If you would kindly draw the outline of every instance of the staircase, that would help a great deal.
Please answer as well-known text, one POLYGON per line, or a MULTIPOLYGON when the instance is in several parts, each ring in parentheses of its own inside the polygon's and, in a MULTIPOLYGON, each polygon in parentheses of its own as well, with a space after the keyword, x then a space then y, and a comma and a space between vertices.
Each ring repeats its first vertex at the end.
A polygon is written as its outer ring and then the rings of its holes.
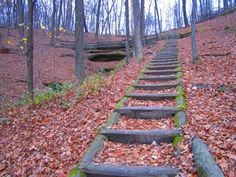
POLYGON ((142 177, 147 176, 173 177, 183 172, 178 167, 172 166, 142 166, 124 165, 104 163, 98 163, 94 161, 97 154, 103 150, 104 142, 109 141, 113 143, 134 144, 153 144, 158 146, 161 143, 166 143, 170 144, 177 140, 182 138, 183 134, 181 127, 185 122, 185 111, 184 113, 185 103, 184 94, 182 84, 182 78, 181 65, 179 64, 177 52, 177 45, 175 40, 171 39, 166 42, 165 48, 162 51, 158 52, 155 58, 150 61, 149 65, 144 68, 137 79, 117 105, 113 113, 99 133, 79 164, 77 170, 77 174, 74 176, 103 177, 142 177), (118 129, 113 127, 117 122, 121 121, 124 116, 130 119, 142 119, 145 121, 151 120, 164 122, 168 119, 172 119, 175 123, 175 127, 170 129, 149 129, 145 130, 133 129, 118 129), (146 101, 155 104, 143 106, 142 105, 146 101), (162 101, 166 103, 170 102, 170 105, 161 105, 162 101), (141 101, 141 105, 134 105, 139 101, 141 101), (169 90, 174 90, 174 92, 169 93, 169 90))

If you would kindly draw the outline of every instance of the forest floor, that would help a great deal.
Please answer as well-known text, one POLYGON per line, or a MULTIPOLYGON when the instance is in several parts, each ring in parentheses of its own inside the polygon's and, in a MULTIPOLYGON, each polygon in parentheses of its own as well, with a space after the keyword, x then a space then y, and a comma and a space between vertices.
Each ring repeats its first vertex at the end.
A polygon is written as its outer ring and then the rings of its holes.
MULTIPOLYGON (((85 98, 79 100, 73 104, 67 109, 63 109, 59 107, 56 100, 50 103, 40 107, 26 106, 7 112, 5 116, 9 117, 9 121, 1 126, 0 135, 0 176, 8 175, 25 176, 66 176, 71 168, 78 163, 85 151, 96 135, 99 126, 103 124, 111 113, 114 108, 115 104, 124 94, 126 90, 139 73, 144 64, 154 56, 155 52, 163 46, 164 42, 158 42, 158 45, 153 46, 148 49, 144 49, 144 53, 146 53, 144 62, 140 64, 133 62, 121 69, 116 74, 105 76, 103 86, 100 91, 96 94, 89 95, 85 98)), ((196 65, 191 62, 191 36, 178 40, 179 56, 182 66, 184 75, 183 80, 187 101, 187 123, 184 128, 186 138, 184 147, 187 153, 186 159, 192 159, 190 141, 193 136, 197 135, 205 141, 217 162, 227 177, 236 177, 236 75, 236 13, 232 13, 224 16, 218 17, 212 20, 197 24, 197 45, 200 56, 201 63, 196 65)), ((192 172, 186 176, 195 176, 194 169, 195 171, 194 163, 190 163, 192 172)), ((145 125, 145 129, 151 129, 153 125, 151 121, 150 124, 145 125)), ((143 154, 151 149, 143 147, 143 154)), ((65 79, 71 79, 72 71, 67 78, 65 73, 65 79)), ((153 158, 144 163, 152 164, 153 158)), ((140 120, 140 127, 143 128, 143 122, 140 120)), ((47 45, 44 49, 52 50, 47 45)), ((62 75, 59 71, 53 71, 52 74, 57 72, 62 75)), ((10 57, 9 60, 16 59, 10 57)), ((61 65, 65 65, 64 60, 61 65)), ((189 28, 182 30, 188 31, 189 28)), ((155 162, 159 160, 154 158, 155 162)), ((57 55, 54 59, 58 59, 57 55)), ((59 70, 63 71, 63 67, 59 70)))
MULTIPOLYGON (((65 54, 74 54, 74 50, 65 48, 57 48, 50 46, 50 39, 48 31, 36 30, 34 32, 34 85, 36 89, 41 89, 45 88, 45 84, 52 82, 56 82, 75 81, 75 77, 74 75, 75 71, 74 64, 75 63, 74 58, 65 54)), ((10 49, 10 52, 3 53, 0 49, 0 96, 5 100, 0 99, 0 108, 2 104, 6 104, 10 102, 14 102, 20 98, 27 90, 27 61, 26 56, 19 55, 19 46, 18 42, 19 38, 17 29, 10 28, 10 36, 7 35, 7 29, 0 28, 0 33, 3 35, 2 44, 0 44, 0 48, 5 48, 10 49)), ((109 69, 114 68, 118 61, 108 62, 94 62, 87 60, 85 62, 85 75, 91 75, 97 73, 101 69, 109 69)), ((114 41, 119 41, 125 38, 121 36, 113 36, 103 35, 99 37, 99 41, 103 42, 114 41)), ((62 41, 74 41, 74 34, 67 32, 61 32, 59 40, 62 41)), ((86 42, 95 42, 95 38, 94 34, 86 33, 85 38, 86 42)))

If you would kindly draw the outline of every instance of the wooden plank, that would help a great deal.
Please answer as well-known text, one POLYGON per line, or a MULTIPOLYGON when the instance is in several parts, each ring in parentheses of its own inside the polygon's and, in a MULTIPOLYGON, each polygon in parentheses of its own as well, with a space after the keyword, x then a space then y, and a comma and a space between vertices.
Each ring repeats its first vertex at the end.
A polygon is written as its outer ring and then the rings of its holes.
POLYGON ((152 70, 148 71, 149 70, 142 72, 147 75, 166 75, 177 74, 178 71, 176 70, 164 70, 158 71, 160 70, 156 71, 152 70))
POLYGON ((137 79, 141 80, 156 81, 165 81, 174 80, 178 78, 175 76, 170 75, 166 75, 164 76, 150 76, 140 77, 137 79))
POLYGON ((159 144, 160 143, 171 143, 176 136, 181 135, 182 131, 180 129, 168 130, 155 129, 153 130, 127 130, 107 129, 103 129, 100 133, 105 136, 108 137, 109 141, 131 144, 135 143, 142 144, 150 144, 154 141, 159 144))
POLYGON ((177 95, 175 93, 171 94, 167 93, 169 94, 130 94, 126 95, 127 97, 134 98, 140 100, 150 100, 155 101, 167 99, 175 99, 177 95))
POLYGON ((149 177, 153 176, 158 177, 173 177, 182 172, 177 168, 173 167, 161 166, 156 167, 148 166, 137 166, 121 165, 103 164, 99 164, 91 163, 89 164, 80 164, 80 170, 85 173, 89 177, 149 177))
POLYGON ((166 66, 150 66, 146 67, 147 69, 152 70, 157 70, 170 69, 174 69, 180 66, 178 65, 168 65, 166 66))
POLYGON ((164 62, 160 63, 150 63, 149 66, 167 66, 165 65, 169 66, 173 65, 177 65, 180 64, 176 61, 174 62, 170 62, 162 63, 164 62))
POLYGON ((122 115, 125 115, 131 118, 149 119, 155 119, 168 118, 171 116, 172 116, 181 110, 175 107, 156 107, 152 106, 146 107, 141 106, 137 107, 125 107, 116 109, 114 110, 122 115))
POLYGON ((212 156, 211 155, 206 144, 199 138, 197 137, 196 136, 193 140, 192 145, 192 150, 194 158, 197 168, 198 176, 201 177, 224 177, 224 175, 222 171, 216 163, 212 156))
POLYGON ((136 84, 138 85, 134 85, 132 86, 136 88, 136 89, 151 90, 160 90, 174 88, 178 85, 176 84, 159 84, 161 85, 157 84, 136 84))
POLYGON ((154 58, 150 61, 153 62, 171 62, 178 61, 178 58, 168 59, 158 59, 154 58))

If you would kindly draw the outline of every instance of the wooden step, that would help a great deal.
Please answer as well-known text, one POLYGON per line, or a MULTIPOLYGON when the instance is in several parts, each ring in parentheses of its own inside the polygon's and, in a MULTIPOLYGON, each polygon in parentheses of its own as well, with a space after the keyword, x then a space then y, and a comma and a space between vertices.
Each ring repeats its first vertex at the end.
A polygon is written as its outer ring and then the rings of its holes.
POLYGON ((136 89, 151 90, 161 90, 174 88, 178 85, 176 84, 136 84, 138 85, 134 85, 132 86, 136 88, 136 89))
POLYGON ((180 66, 178 65, 168 65, 166 66, 150 66, 146 67, 147 69, 152 70, 157 70, 170 69, 174 69, 180 66))
POLYGON ((157 81, 168 81, 177 79, 177 77, 175 76, 170 75, 166 75, 164 76, 147 76, 137 78, 140 80, 157 81))
POLYGON ((166 59, 177 58, 177 55, 157 55, 156 58, 161 59, 166 59))
POLYGON ((149 62, 177 62, 178 60, 178 58, 170 59, 158 59, 154 58, 149 62))
POLYGON ((167 130, 156 129, 150 130, 126 130, 108 129, 104 129, 99 133, 107 137, 108 137, 109 142, 110 141, 122 143, 131 144, 135 143, 138 144, 150 144, 154 141, 159 144, 160 143, 171 143, 176 136, 181 135, 182 132, 181 129, 167 130))
POLYGON ((139 166, 121 165, 103 164, 91 163, 88 163, 84 164, 80 164, 79 166, 79 170, 80 168, 81 172, 85 173, 87 177, 155 177, 174 177, 182 171, 177 168, 173 167, 161 166, 153 167, 155 166, 139 166))
POLYGON ((149 66, 160 66, 173 65, 177 65, 180 63, 176 62, 169 62, 163 63, 164 62, 160 63, 150 63, 149 66))
POLYGON ((181 110, 175 107, 159 107, 151 106, 147 107, 143 106, 139 106, 137 107, 124 107, 115 109, 115 111, 123 115, 125 115, 132 118, 149 119, 154 119, 167 118, 174 115, 175 114, 181 110))
POLYGON ((176 70, 159 70, 161 71, 157 70, 159 71, 149 70, 151 71, 148 70, 143 72, 143 73, 147 75, 167 75, 176 74, 179 72, 176 70))
POLYGON ((125 95, 128 97, 140 100, 148 100, 155 101, 167 99, 175 99, 177 96, 177 94, 173 93, 174 94, 167 93, 169 94, 131 94, 125 95))

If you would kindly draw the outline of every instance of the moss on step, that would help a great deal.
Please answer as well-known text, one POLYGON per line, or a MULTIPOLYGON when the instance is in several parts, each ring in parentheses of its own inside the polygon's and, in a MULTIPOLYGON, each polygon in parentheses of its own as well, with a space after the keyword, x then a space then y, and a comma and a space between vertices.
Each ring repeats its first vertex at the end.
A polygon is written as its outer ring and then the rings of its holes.
POLYGON ((86 177, 86 175, 82 172, 81 171, 77 165, 76 167, 74 167, 71 171, 70 169, 68 177, 86 177))
POLYGON ((179 147, 178 146, 183 140, 184 139, 183 136, 179 135, 175 136, 175 137, 172 143, 174 147, 175 148, 179 147))

